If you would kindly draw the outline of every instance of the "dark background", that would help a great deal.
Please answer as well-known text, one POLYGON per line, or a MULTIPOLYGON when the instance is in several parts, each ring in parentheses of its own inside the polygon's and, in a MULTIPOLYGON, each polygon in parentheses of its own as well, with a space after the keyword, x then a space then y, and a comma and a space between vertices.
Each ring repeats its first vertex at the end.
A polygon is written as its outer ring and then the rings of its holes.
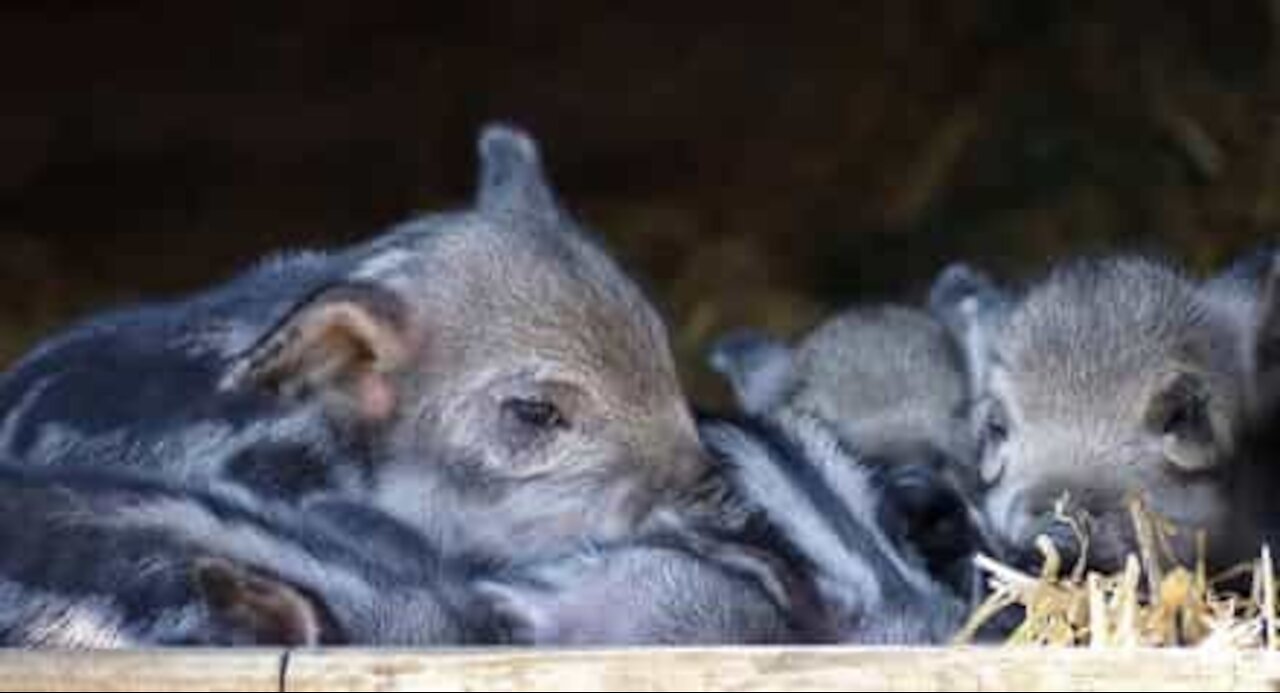
POLYGON ((1280 218, 1280 4, 1277 0, 1089 2, 1058 0, 895 0, 793 3, 415 2, 230 2, 213 3, 5 3, 0 20, 0 363, 20 354, 38 336, 95 307, 201 287, 273 248, 354 242, 413 211, 463 202, 474 175, 472 143, 478 124, 494 117, 518 122, 538 135, 564 198, 650 287, 675 328, 675 343, 696 394, 722 397, 698 363, 701 345, 723 327, 753 323, 791 334, 844 303, 890 297, 917 300, 932 274, 948 259, 965 258, 1008 276, 1024 276, 1069 253, 1114 248, 1163 251, 1202 271, 1272 234, 1280 218))

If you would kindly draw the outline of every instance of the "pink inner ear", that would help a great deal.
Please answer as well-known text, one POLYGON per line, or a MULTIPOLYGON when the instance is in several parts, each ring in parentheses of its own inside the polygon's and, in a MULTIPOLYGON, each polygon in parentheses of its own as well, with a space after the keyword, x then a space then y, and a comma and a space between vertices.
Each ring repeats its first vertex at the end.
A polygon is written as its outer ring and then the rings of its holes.
POLYGON ((355 384, 354 393, 360 417, 365 420, 381 421, 390 418, 394 412, 397 402, 396 394, 390 381, 386 374, 375 372, 366 372, 361 374, 355 384))

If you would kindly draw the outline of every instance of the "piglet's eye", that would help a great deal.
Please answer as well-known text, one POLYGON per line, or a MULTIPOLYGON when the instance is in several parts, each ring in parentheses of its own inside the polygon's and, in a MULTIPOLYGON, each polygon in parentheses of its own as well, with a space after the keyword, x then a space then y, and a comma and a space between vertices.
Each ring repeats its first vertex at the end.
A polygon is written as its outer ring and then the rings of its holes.
POLYGON ((1003 419, 996 416, 989 416, 984 423, 984 427, 983 436, 988 443, 997 445, 1006 441, 1009 433, 1007 425, 1003 419))
POLYGON ((1184 431, 1194 430, 1200 423, 1202 416, 1202 408, 1199 402, 1192 400, 1181 402, 1171 408, 1166 415, 1161 427, 1163 433, 1173 435, 1181 435, 1184 431))
POLYGON ((545 400, 525 398, 511 398, 503 402, 504 412, 514 420, 527 427, 541 429, 547 429, 564 428, 568 426, 568 421, 557 407, 552 403, 545 400))
POLYGON ((1184 375, 1174 380, 1168 388, 1158 396, 1152 406, 1150 417, 1151 423, 1158 433, 1189 441, 1206 441, 1212 439, 1212 426, 1209 419, 1208 395, 1202 383, 1192 376, 1184 375))
POLYGON ((978 407, 980 424, 979 433, 980 442, 985 446, 995 447, 1004 443, 1009 438, 1009 422, 1005 410, 999 401, 989 398, 978 407))

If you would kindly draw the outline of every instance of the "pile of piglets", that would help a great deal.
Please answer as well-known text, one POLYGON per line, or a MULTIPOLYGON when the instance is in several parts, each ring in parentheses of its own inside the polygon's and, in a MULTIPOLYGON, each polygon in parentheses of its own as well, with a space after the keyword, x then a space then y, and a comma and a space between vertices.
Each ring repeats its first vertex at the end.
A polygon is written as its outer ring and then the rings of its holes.
POLYGON ((981 552, 1035 571, 1037 537, 1049 536, 1067 556, 1082 549, 1060 521, 1063 499, 1092 520, 1087 562, 1111 571, 1135 548, 1124 499, 1141 492, 1171 521, 1207 531, 1214 565, 1229 566, 1280 530, 1270 456, 1280 381, 1280 275, 1272 248, 1262 248, 1211 278, 1195 278, 1168 263, 1136 256, 1072 260, 1025 286, 1004 286, 968 264, 947 266, 920 305, 856 304, 793 342, 744 328, 717 339, 707 357, 736 393, 737 412, 696 412, 681 390, 664 321, 642 291, 556 197, 533 139, 512 127, 491 124, 478 137, 479 176, 470 208, 418 216, 343 251, 281 253, 200 294, 99 314, 47 339, 0 377, 0 642, 25 647, 125 647, 171 645, 410 645, 812 643, 915 644, 948 642, 984 593, 972 559, 981 552))

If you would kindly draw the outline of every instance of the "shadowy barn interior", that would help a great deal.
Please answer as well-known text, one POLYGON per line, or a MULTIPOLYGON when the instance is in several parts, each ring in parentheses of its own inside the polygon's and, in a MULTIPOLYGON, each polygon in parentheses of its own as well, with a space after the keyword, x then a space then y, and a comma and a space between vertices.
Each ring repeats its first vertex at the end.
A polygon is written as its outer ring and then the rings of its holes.
MULTIPOLYGON (((486 121, 509 121, 536 135, 563 200, 645 285, 669 321, 684 382, 697 403, 724 408, 730 393, 703 361, 707 343, 730 328, 750 326, 792 336, 853 302, 918 301, 943 265, 963 259, 1016 282, 1067 256, 1120 251, 1155 253, 1204 272, 1275 236, 1280 224, 1280 0, 1137 0, 1111 3, 1011 0, 815 0, 807 3, 393 2, 277 4, 227 0, 216 3, 10 3, 0 17, 0 367, 21 355, 42 336, 99 309, 208 287, 269 253, 360 242, 417 212, 462 205, 474 186, 476 132, 486 121)), ((1280 662, 1272 653, 992 649, 820 648, 434 653, 260 650, 210 653, 0 653, 0 688, 87 686, 259 689, 602 685, 659 689, 764 686, 828 690, 854 680, 895 689, 1177 687, 1200 690, 1275 688, 1280 662)))
POLYGON ((1274 0, 1084 3, 1008 0, 869 0, 788 5, 740 3, 309 2, 304 6, 235 1, 208 4, 114 3, 103 5, 24 3, 0 10, 0 73, 6 96, 0 123, 0 360, 12 359, 41 334, 95 308, 202 287, 269 251, 361 240, 413 211, 461 202, 473 179, 472 141, 479 123, 496 118, 516 122, 539 136, 565 199, 646 282, 676 328, 678 354, 695 397, 715 403, 726 396, 701 364, 700 349, 722 328, 753 324, 792 334, 837 305, 884 297, 915 298, 944 261, 964 257, 1012 277, 1036 272, 1052 257, 1115 247, 1170 254, 1201 268, 1219 262, 1271 233, 1280 219, 1280 8, 1274 0))

